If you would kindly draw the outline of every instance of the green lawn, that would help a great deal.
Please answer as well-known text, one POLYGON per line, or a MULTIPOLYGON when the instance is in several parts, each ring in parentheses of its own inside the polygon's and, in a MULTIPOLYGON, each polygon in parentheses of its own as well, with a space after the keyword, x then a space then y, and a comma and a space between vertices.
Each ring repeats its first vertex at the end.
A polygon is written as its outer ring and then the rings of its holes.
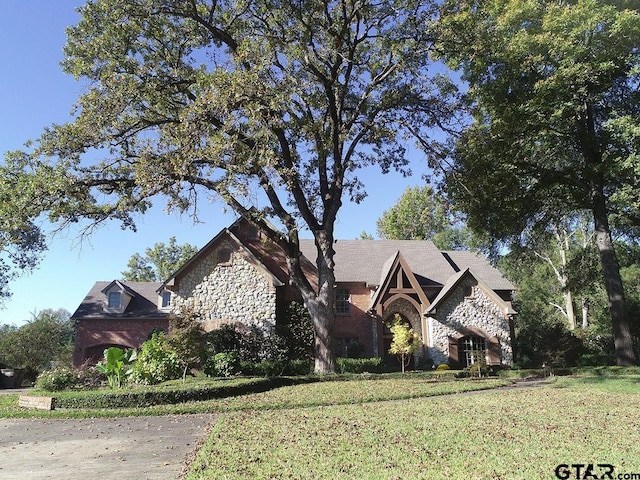
POLYGON ((601 473, 596 464, 612 464, 616 475, 640 473, 640 375, 632 370, 631 375, 594 373, 573 377, 553 377, 550 385, 528 389, 512 388, 457 395, 446 395, 510 384, 509 379, 459 380, 435 378, 426 374, 357 376, 277 388, 266 392, 205 401, 140 408, 112 409, 86 409, 46 412, 23 411, 17 408, 17 395, 0 395, 0 416, 87 417, 212 412, 220 414, 206 441, 190 466, 189 479, 506 479, 555 479, 554 471, 559 464, 594 464, 593 476, 601 473))
MULTIPOLYGON (((255 411, 247 410, 222 415, 191 467, 189 479, 443 479, 528 479, 555 478, 554 471, 558 464, 605 463, 613 465, 616 473, 640 473, 640 376, 612 378, 559 379, 555 385, 524 390, 490 391, 479 394, 315 407, 255 411)), ((314 385, 306 385, 307 394, 313 394, 314 385)))

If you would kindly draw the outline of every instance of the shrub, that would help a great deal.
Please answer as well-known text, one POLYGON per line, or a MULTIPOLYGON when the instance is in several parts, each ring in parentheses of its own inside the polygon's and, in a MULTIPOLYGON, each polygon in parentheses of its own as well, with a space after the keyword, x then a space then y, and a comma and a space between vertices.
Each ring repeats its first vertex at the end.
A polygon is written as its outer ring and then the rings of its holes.
POLYGON ((131 375, 133 371, 133 363, 137 357, 137 353, 135 349, 130 349, 126 351, 118 347, 110 347, 104 350, 104 359, 96 365, 96 368, 107 377, 110 388, 120 388, 131 375))
POLYGON ((439 364, 436 369, 437 371, 450 370, 451 367, 447 364, 439 364))
POLYGON ((308 360, 313 358, 314 354, 314 332, 310 314, 306 308, 301 304, 297 302, 291 302, 286 309, 282 321, 278 320, 276 327, 276 332, 284 341, 287 352, 287 358, 291 360, 308 360))
POLYGON ((303 376, 308 375, 313 371, 314 365, 313 360, 307 359, 298 359, 294 360, 290 360, 286 365, 285 371, 285 375, 299 376, 303 376))
POLYGON ((230 377, 240 372, 240 361, 237 352, 222 352, 216 354, 205 361, 204 369, 204 373, 209 376, 218 377, 230 377))
POLYGON ((165 381, 180 378, 182 375, 182 368, 176 354, 171 350, 163 333, 159 332, 153 334, 151 338, 143 343, 136 362, 133 367, 133 372, 130 379, 135 383, 150 384, 156 384, 165 381))
POLYGON ((383 363, 382 358, 378 357, 354 359, 355 358, 348 358, 338 357, 336 360, 336 373, 360 373, 369 372, 378 373, 382 371, 383 363))
POLYGON ((94 367, 89 367, 78 369, 74 369, 67 367, 57 367, 44 371, 37 377, 36 384, 36 388, 48 391, 57 391, 73 389, 79 390, 90 389, 99 388, 106 379, 106 377, 94 367))
POLYGON ((279 376, 284 374, 286 367, 286 363, 281 361, 265 361, 267 360, 259 362, 248 362, 244 361, 240 363, 240 370, 244 375, 270 377, 279 376))
POLYGON ((569 331, 563 323, 558 321, 541 321, 523 325, 516 334, 516 340, 518 344, 518 355, 517 362, 519 366, 526 368, 534 368, 544 366, 561 367, 574 366, 582 348, 582 340, 576 336, 574 332, 569 331))
POLYGON ((41 373, 36 380, 36 388, 48 391, 59 391, 74 388, 77 383, 77 377, 76 373, 73 369, 66 367, 56 367, 41 373))

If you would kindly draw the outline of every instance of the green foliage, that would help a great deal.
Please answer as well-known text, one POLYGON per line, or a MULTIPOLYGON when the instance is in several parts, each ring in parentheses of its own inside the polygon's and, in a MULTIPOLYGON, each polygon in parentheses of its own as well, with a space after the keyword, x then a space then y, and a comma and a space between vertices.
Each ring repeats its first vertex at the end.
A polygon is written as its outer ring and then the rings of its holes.
POLYGON ((285 340, 275 332, 268 334, 256 325, 245 326, 240 324, 235 325, 226 324, 206 334, 206 339, 210 356, 217 353, 235 352, 238 356, 239 360, 245 362, 278 361, 283 361, 287 360, 288 347, 285 340))
POLYGON ((640 143, 638 107, 640 95, 637 85, 640 57, 636 39, 640 33, 640 16, 637 6, 626 2, 579 0, 575 2, 516 2, 505 0, 495 2, 451 1, 445 2, 439 25, 439 49, 450 66, 460 69, 462 80, 467 83, 471 123, 459 137, 446 173, 456 181, 448 184, 448 193, 455 205, 467 215, 467 223, 474 231, 483 232, 495 241, 521 242, 523 233, 536 227, 541 230, 554 221, 586 210, 591 214, 610 311, 610 318, 616 338, 616 359, 620 365, 632 365, 636 360, 618 262, 611 240, 614 229, 637 230, 640 217, 637 150, 640 143))
POLYGON ((47 309, 33 315, 32 320, 19 327, 4 326, 0 331, 0 362, 14 368, 22 368, 26 370, 26 377, 34 380, 41 371, 48 367, 53 360, 62 360, 70 367, 70 352, 73 344, 74 326, 69 318, 70 314, 65 310, 55 310, 47 309))
POLYGON ((133 373, 133 363, 137 358, 137 353, 135 349, 129 349, 125 351, 118 347, 110 347, 104 350, 104 359, 96 365, 97 370, 107 376, 108 383, 111 388, 119 388, 123 386, 126 381, 133 373))
POLYGON ((74 389, 74 390, 91 389, 99 387, 106 376, 96 367, 91 367, 80 369, 74 369, 67 367, 55 367, 41 373, 38 377, 35 384, 36 388, 47 391, 58 391, 74 389))
POLYGON ((169 334, 167 338, 168 347, 176 354, 177 358, 183 367, 184 375, 189 368, 197 368, 203 363, 206 356, 205 339, 205 333, 202 327, 201 316, 193 307, 193 305, 181 307, 179 312, 172 314, 169 319, 169 334))
POLYGON ((183 375, 183 370, 176 353, 171 350, 165 336, 162 332, 152 333, 151 338, 144 342, 138 354, 138 358, 134 365, 131 380, 136 383, 148 384, 152 385, 169 380, 179 378, 183 375))
POLYGON ((471 247, 471 234, 461 222, 455 219, 454 214, 449 209, 443 199, 438 196, 430 186, 422 187, 407 187, 400 198, 393 207, 383 212, 382 216, 376 222, 378 235, 385 239, 414 240, 432 240, 438 248, 445 250, 467 249, 471 247))
POLYGON ((164 385, 153 387, 138 387, 126 389, 110 390, 105 389, 83 392, 66 392, 56 396, 57 406, 61 408, 137 408, 158 405, 177 404, 187 402, 198 402, 261 392, 292 382, 285 380, 280 384, 278 380, 260 379, 229 379, 222 382, 211 382, 206 384, 186 385, 181 381, 179 385, 164 385))
POLYGON ((555 321, 548 322, 541 321, 521 326, 516 333, 517 347, 517 364, 524 368, 545 366, 550 367, 561 367, 574 366, 583 348, 581 340, 573 333, 569 331, 564 323, 555 321))
MULTIPOLYGON (((120 220, 124 227, 134 227, 137 214, 146 212, 160 195, 170 211, 198 213, 197 204, 202 195, 218 196, 240 215, 263 227, 290 257, 291 274, 307 303, 311 301, 323 308, 314 309, 316 325, 332 326, 334 313, 329 299, 334 283, 333 274, 319 276, 322 286, 313 286, 298 260, 300 226, 307 226, 317 240, 319 271, 333 271, 333 228, 343 201, 359 202, 368 194, 359 172, 371 166, 408 173, 407 136, 418 135, 421 142, 439 151, 436 132, 456 121, 445 99, 456 92, 428 53, 434 41, 429 30, 437 13, 436 2, 416 0, 385 2, 273 2, 260 0, 247 5, 235 2, 133 2, 122 0, 102 0, 81 6, 79 24, 68 28, 62 70, 82 80, 87 89, 78 100, 71 123, 50 126, 35 144, 25 182, 35 175, 43 179, 37 192, 30 192, 29 199, 39 198, 35 214, 47 213, 53 222, 120 220), (107 156, 99 163, 83 157, 94 148, 107 156), (267 198, 268 204, 256 209, 256 198, 267 198), (280 224, 284 231, 276 232, 266 226, 280 224)), ((327 373, 332 369, 333 352, 317 352, 316 368, 327 373)), ((318 328, 317 333, 330 337, 331 329, 318 328)), ((331 348, 331 338, 323 338, 318 342, 331 348)))
POLYGON ((367 372, 372 373, 380 373, 383 368, 383 361, 381 357, 363 358, 348 358, 338 357, 336 360, 336 373, 365 373, 367 372))
POLYGON ((449 370, 452 368, 447 364, 441 364, 436 367, 437 372, 438 371, 444 371, 449 370))
POLYGON ((214 377, 230 377, 239 373, 241 364, 240 363, 239 355, 235 352, 222 352, 214 355, 206 360, 203 371, 206 375, 214 377))
POLYGON ((206 334, 206 340, 210 353, 232 352, 231 351, 239 352, 242 346, 243 339, 240 330, 233 324, 224 324, 219 327, 211 331, 206 334))
POLYGON ((37 220, 41 209, 40 197, 41 182, 50 180, 40 174, 23 175, 28 163, 27 156, 21 152, 5 153, 4 163, 0 165, 0 232, 0 303, 12 295, 9 286, 10 281, 22 274, 33 270, 47 248, 44 235, 40 227, 41 223, 37 220))
POLYGON ((287 358, 291 360, 303 360, 313 358, 314 352, 314 334, 311 316, 306 308, 301 303, 293 301, 287 307, 283 319, 276 324, 276 332, 284 341, 287 351, 287 358))
POLYGON ((37 388, 48 391, 57 391, 70 389, 76 386, 77 382, 77 377, 76 373, 72 368, 66 367, 57 367, 45 371, 38 375, 35 385, 37 388))
POLYGON ((399 314, 395 314, 390 329, 393 336, 391 345, 389 351, 392 354, 397 355, 400 360, 403 374, 411 358, 411 357, 422 345, 420 337, 413 330, 402 318, 399 314))
POLYGON ((128 281, 165 281, 199 250, 196 247, 187 243, 181 245, 177 245, 176 237, 171 236, 167 245, 161 242, 155 243, 153 247, 145 249, 145 257, 137 253, 132 256, 127 264, 128 270, 122 272, 123 280, 128 281))

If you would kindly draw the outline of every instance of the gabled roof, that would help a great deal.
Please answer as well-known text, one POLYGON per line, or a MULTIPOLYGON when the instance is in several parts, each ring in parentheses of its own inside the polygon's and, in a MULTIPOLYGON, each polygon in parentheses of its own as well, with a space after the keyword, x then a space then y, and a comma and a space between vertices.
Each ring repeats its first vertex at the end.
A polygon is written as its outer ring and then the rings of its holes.
MULTIPOLYGON (((364 282, 370 286, 380 285, 381 274, 384 270, 385 264, 396 252, 400 252, 421 286, 443 286, 452 275, 468 267, 473 268, 475 274, 481 278, 494 290, 515 290, 514 286, 495 268, 484 258, 471 252, 442 252, 430 241, 406 240, 338 240, 334 243, 335 257, 335 276, 337 282, 364 282)), ((301 251, 310 261, 314 261, 317 255, 314 240, 301 240, 301 251)))
POLYGON ((157 290, 163 285, 158 282, 133 282, 111 281, 100 281, 95 283, 78 308, 71 317, 75 319, 88 318, 164 318, 168 316, 168 312, 160 312, 157 307, 158 297, 157 290), (118 282, 133 298, 123 313, 109 313, 104 310, 106 299, 105 294, 114 283, 118 282))
POLYGON ((237 237, 231 229, 238 224, 238 220, 230 228, 226 228, 222 230, 168 279, 160 285, 159 290, 163 289, 166 286, 172 286, 176 280, 187 272, 201 259, 217 247, 224 239, 231 242, 248 257, 251 261, 265 272, 271 279, 272 283, 276 286, 281 286, 286 283, 288 276, 277 263, 271 262, 267 266, 263 260, 269 261, 270 255, 257 255, 254 253, 255 249, 244 243, 237 237))
POLYGON ((498 295, 495 292, 490 286, 468 268, 467 268, 451 276, 425 313, 430 314, 435 313, 439 305, 452 293, 465 277, 472 277, 476 281, 478 286, 483 290, 486 295, 490 297, 495 304, 501 309, 504 314, 515 314, 516 312, 513 308, 498 295))
POLYGON ((136 292, 126 285, 126 284, 119 280, 115 280, 111 282, 101 290, 101 293, 106 294, 110 290, 111 290, 113 286, 116 286, 118 290, 123 291, 132 297, 136 297, 136 292))
MULTIPOLYGON (((378 306, 378 314, 382 313, 382 304, 387 293, 394 290, 400 291, 404 290, 404 279, 411 286, 405 290, 412 290, 403 293, 408 295, 417 297, 417 303, 423 306, 430 305, 427 297, 413 273, 409 268, 407 263, 400 252, 398 251, 391 257, 385 263, 379 285, 372 298, 370 308, 375 310, 378 306), (401 281, 403 285, 398 285, 401 281), (394 286, 394 279, 396 283, 394 286)), ((412 301, 416 301, 415 297, 412 301)))

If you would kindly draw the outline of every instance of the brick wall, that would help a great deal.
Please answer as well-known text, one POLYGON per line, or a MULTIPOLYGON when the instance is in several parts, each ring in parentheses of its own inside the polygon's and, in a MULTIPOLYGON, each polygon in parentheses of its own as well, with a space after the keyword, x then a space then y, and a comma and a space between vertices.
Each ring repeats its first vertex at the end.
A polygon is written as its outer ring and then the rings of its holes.
POLYGON ((80 367, 87 359, 92 363, 96 363, 102 355, 102 350, 109 346, 120 346, 138 349, 154 330, 158 329, 168 332, 168 318, 144 319, 133 319, 109 318, 107 319, 83 319, 78 321, 76 333, 73 362, 74 367, 80 367))
POLYGON ((364 355, 370 357, 375 355, 374 345, 376 342, 376 322, 374 318, 367 313, 371 302, 371 290, 361 283, 340 283, 337 288, 345 288, 350 290, 350 312, 348 315, 342 314, 337 314, 334 329, 334 335, 337 340, 348 338, 357 338, 364 348, 364 355))

